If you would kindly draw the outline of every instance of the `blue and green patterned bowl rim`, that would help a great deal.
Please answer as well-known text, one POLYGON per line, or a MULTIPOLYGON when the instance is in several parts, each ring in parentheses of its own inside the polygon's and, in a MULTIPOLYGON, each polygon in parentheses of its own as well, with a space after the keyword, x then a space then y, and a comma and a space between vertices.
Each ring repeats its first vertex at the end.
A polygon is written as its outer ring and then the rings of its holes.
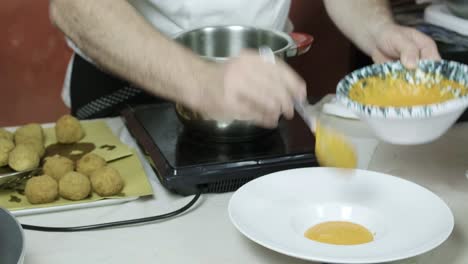
POLYGON ((354 71, 346 76, 338 83, 336 93, 337 100, 350 110, 362 116, 372 117, 401 119, 412 118, 424 118, 441 115, 468 107, 468 95, 456 95, 456 98, 440 103, 420 106, 400 107, 382 107, 362 104, 353 100, 349 96, 349 92, 353 85, 360 80, 372 76, 379 76, 383 77, 389 74, 403 74, 408 81, 422 81, 417 78, 425 75, 417 73, 432 73, 436 76, 441 76, 460 83, 468 87, 468 66, 457 62, 443 60, 437 61, 421 60, 416 70, 408 70, 398 61, 387 62, 382 64, 375 64, 354 71))

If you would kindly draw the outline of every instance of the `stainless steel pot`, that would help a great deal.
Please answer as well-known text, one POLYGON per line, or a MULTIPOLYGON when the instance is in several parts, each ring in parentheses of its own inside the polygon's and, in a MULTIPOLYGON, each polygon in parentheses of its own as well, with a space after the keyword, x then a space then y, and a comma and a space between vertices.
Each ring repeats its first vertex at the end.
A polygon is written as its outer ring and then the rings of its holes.
POLYGON ((446 0, 446 4, 450 11, 456 15, 462 18, 468 19, 468 0, 446 0))
MULTIPOLYGON (((313 37, 309 35, 300 33, 294 33, 288 34, 281 32, 245 26, 233 25, 229 26, 216 26, 204 27, 183 32, 174 37, 175 41, 190 49, 204 59, 218 63, 222 63, 230 58, 238 56, 242 49, 257 49, 262 46, 267 46, 271 48, 277 56, 283 59, 300 55, 308 51, 313 41, 313 37)), ((224 142, 234 142, 251 140, 272 131, 255 125, 250 122, 236 120, 227 122, 214 120, 205 118, 201 115, 181 105, 176 105, 176 110, 178 118, 184 125, 185 129, 205 136, 206 139, 224 142)))

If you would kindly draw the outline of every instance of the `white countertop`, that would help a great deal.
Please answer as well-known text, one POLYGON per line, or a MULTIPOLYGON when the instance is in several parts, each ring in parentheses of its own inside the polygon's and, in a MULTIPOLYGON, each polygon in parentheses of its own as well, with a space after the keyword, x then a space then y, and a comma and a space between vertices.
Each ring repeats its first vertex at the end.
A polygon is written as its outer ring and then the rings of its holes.
MULTIPOLYGON (((31 231, 25 231, 26 241, 26 253, 25 264, 38 264, 127 263, 205 263, 253 263, 257 264, 296 263, 310 263, 278 254, 254 243, 241 235, 228 220, 227 206, 232 193, 222 194, 204 194, 196 206, 181 216, 157 223, 109 230, 71 233, 50 233, 31 231)), ((447 202, 455 216, 455 228, 449 240, 436 249, 421 256, 397 263, 452 264, 468 264, 468 180, 464 173, 468 168, 468 123, 455 127, 441 139, 428 145, 413 147, 399 147, 382 144, 377 145, 368 165, 369 169, 390 174, 408 179, 426 187, 434 192, 447 202)), ((18 217, 20 222, 37 225, 58 226, 73 226, 128 219, 161 214, 179 208, 188 202, 192 197, 183 197, 169 193, 162 187, 148 164, 144 161, 144 166, 155 192, 155 196, 122 204, 103 207, 18 217)), ((106 120, 113 130, 124 142, 137 147, 119 118, 106 120)))

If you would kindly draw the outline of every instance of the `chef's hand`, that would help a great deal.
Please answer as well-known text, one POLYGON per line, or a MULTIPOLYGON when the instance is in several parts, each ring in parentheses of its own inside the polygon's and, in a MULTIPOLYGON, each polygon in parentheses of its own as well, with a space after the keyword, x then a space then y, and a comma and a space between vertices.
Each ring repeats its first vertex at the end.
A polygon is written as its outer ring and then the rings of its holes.
POLYGON ((294 113, 294 109, 293 98, 301 100, 306 98, 306 86, 304 80, 285 63, 279 60, 274 64, 268 63, 255 52, 249 51, 245 51, 239 57, 232 59, 226 63, 217 65, 219 72, 214 75, 219 76, 219 80, 214 82, 203 90, 203 98, 206 98, 206 102, 202 110, 204 116, 218 120, 242 120, 251 121, 260 126, 272 128, 277 126, 279 118, 282 115, 289 119, 293 117, 294 113))
POLYGON ((417 64, 420 59, 437 60, 441 59, 435 43, 431 38, 417 30, 412 28, 397 25, 397 24, 390 23, 390 24, 382 26, 375 35, 376 41, 376 46, 371 54, 375 63, 381 63, 392 60, 400 60, 408 68, 413 69, 417 67, 417 64))

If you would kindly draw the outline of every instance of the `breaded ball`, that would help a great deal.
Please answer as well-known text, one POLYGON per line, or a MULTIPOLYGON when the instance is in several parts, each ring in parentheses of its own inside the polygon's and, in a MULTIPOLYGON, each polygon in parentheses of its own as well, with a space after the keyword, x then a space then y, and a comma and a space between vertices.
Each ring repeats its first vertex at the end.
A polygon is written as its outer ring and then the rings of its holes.
POLYGON ((90 194, 91 190, 91 185, 90 181, 88 177, 80 173, 71 171, 73 172, 69 172, 60 179, 59 184, 59 192, 60 196, 66 199, 75 201, 84 199, 90 194))
POLYGON ((124 182, 119 172, 115 169, 111 167, 107 166, 101 168, 97 170, 92 173, 90 178, 92 186, 94 191, 101 196, 110 196, 118 194, 121 192, 124 186, 124 182))
POLYGON ((16 143, 19 144, 29 145, 34 151, 36 151, 39 156, 39 157, 43 157, 45 153, 45 149, 44 142, 36 139, 34 138, 23 138, 20 143, 16 143))
POLYGON ((33 177, 27 181, 25 188, 25 194, 29 202, 33 204, 39 204, 52 202, 56 200, 58 196, 58 185, 56 181, 51 177, 47 175, 43 175, 41 176, 33 177))
POLYGON ((74 165, 73 161, 65 157, 59 155, 55 155, 55 156, 47 158, 44 164, 43 168, 44 174, 48 175, 52 177, 56 180, 59 181, 63 176, 69 172, 74 170, 74 165))
POLYGON ((107 162, 100 156, 96 154, 92 153, 85 154, 82 158, 77 161, 77 166, 76 170, 81 173, 85 175, 90 176, 92 172, 107 165, 107 162))
POLYGON ((44 133, 42 128, 39 124, 33 123, 29 124, 28 124, 21 127, 16 130, 14 136, 15 142, 17 145, 29 140, 33 139, 38 141, 42 143, 44 142, 44 133))
POLYGON ((33 169, 38 167, 40 159, 37 153, 32 147, 28 145, 20 144, 21 145, 16 145, 14 149, 10 152, 9 157, 9 166, 13 169, 17 171, 23 171, 33 169))
POLYGON ((13 142, 10 140, 4 138, 0 138, 0 167, 2 167, 9 164, 8 163, 9 153, 13 150, 15 146, 13 142))
POLYGON ((70 115, 63 115, 56 123, 55 129, 57 141, 60 143, 64 143, 66 144, 78 142, 80 140, 84 137, 84 132, 80 123, 76 118, 70 115))
POLYGON ((14 140, 13 133, 10 132, 2 128, 0 128, 0 138, 2 138, 12 141, 14 140))

